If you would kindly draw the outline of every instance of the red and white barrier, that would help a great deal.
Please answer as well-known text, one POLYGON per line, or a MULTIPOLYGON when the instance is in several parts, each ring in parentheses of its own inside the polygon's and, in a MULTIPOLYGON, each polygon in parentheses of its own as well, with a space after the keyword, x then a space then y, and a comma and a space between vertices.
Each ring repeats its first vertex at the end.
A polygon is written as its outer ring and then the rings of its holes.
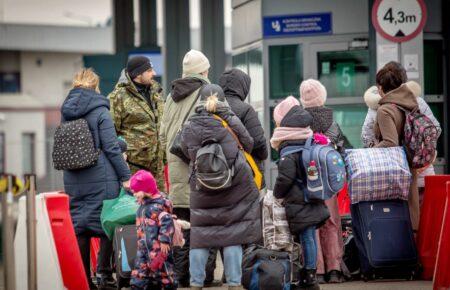
MULTIPOLYGON (((50 289, 59 290, 85 290, 89 289, 82 262, 69 210, 69 199, 66 194, 58 192, 43 193, 36 196, 37 267, 37 278, 38 290, 46 290, 50 289)), ((19 201, 19 213, 18 224, 15 239, 16 279, 16 285, 18 290, 27 290, 27 250, 26 217, 26 197, 21 197, 19 201)))

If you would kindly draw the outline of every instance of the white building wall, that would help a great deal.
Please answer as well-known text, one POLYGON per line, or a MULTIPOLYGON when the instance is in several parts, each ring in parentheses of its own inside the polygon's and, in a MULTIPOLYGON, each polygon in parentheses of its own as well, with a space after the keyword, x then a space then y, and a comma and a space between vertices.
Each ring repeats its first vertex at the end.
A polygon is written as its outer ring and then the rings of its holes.
POLYGON ((46 107, 59 107, 63 101, 71 87, 73 77, 76 72, 83 67, 82 54, 68 53, 32 52, 22 52, 20 68, 21 76, 21 85, 23 93, 32 96, 38 100, 46 107))
POLYGON ((35 164, 36 174, 39 179, 46 175, 46 160, 47 158, 45 148, 45 113, 37 111, 4 111, 0 110, 0 114, 4 117, 0 121, 0 132, 4 132, 6 146, 5 147, 5 153, 6 159, 5 163, 6 167, 6 172, 18 175, 20 176, 25 173, 22 168, 23 162, 22 149, 22 133, 35 133, 35 164))

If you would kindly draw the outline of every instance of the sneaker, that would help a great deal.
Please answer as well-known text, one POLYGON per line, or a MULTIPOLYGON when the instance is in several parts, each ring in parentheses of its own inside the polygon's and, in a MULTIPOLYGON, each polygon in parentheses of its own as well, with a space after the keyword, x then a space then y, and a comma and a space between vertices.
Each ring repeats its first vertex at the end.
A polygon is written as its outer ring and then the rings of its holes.
POLYGON ((111 276, 113 275, 100 275, 102 276, 97 276, 97 285, 99 290, 106 290, 113 289, 117 289, 117 285, 116 280, 111 276))
POLYGON ((336 270, 332 270, 327 274, 328 278, 328 283, 342 283, 342 276, 340 272, 336 270))

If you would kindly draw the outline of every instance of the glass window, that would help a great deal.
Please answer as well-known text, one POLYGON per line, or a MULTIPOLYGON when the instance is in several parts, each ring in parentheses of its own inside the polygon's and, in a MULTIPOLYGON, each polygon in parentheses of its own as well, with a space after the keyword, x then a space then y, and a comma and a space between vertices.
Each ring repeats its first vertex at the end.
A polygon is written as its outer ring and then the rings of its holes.
POLYGON ((243 52, 243 53, 236 55, 235 54, 232 58, 233 67, 237 68, 247 73, 248 73, 247 54, 247 52, 243 52))
POLYGON ((318 71, 319 79, 327 89, 328 97, 361 97, 369 86, 369 54, 368 50, 353 50, 349 51, 344 51, 322 52, 318 52, 318 71))
POLYGON ((257 109, 262 109, 264 98, 264 88, 263 75, 262 56, 262 52, 261 48, 257 48, 252 50, 248 52, 248 73, 251 79, 250 98, 250 103, 257 109))
POLYGON ((281 46, 269 46, 269 70, 270 88, 269 99, 282 99, 289 95, 299 96, 298 88, 303 78, 303 74, 302 45, 283 45, 281 46))
POLYGON ((425 94, 428 95, 434 95, 443 94, 443 45, 441 40, 424 40, 424 72, 425 94))
POLYGON ((6 145, 5 138, 5 134, 2 132, 0 132, 0 173, 5 173, 6 170, 5 165, 6 152, 5 151, 6 148, 5 143, 6 145))
POLYGON ((22 136, 22 169, 23 173, 34 173, 35 171, 35 134, 33 133, 23 133, 22 136))
POLYGON ((5 93, 13 93, 20 92, 20 73, 16 72, 7 73, 5 72, 1 72, 0 75, 0 92, 5 93))
POLYGON ((338 123, 343 133, 349 144, 348 148, 362 148, 361 134, 364 121, 367 114, 367 106, 360 104, 362 105, 340 105, 330 106, 333 110, 334 114, 333 115, 334 120, 338 123))

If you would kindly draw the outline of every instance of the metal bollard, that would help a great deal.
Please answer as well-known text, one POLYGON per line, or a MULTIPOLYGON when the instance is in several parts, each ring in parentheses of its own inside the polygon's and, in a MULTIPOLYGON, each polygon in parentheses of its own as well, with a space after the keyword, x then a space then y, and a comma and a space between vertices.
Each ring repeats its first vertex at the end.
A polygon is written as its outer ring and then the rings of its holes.
POLYGON ((4 277, 5 289, 10 290, 15 290, 15 272, 14 249, 14 227, 11 214, 13 202, 13 175, 5 175, 1 178, 7 178, 7 191, 3 193, 2 204, 2 224, 3 245, 4 277))
POLYGON ((26 179, 29 179, 25 182, 29 185, 27 192, 26 202, 27 226, 27 251, 28 273, 28 290, 37 290, 37 249, 36 242, 37 238, 36 233, 36 206, 35 202, 36 192, 36 176, 34 174, 25 176, 26 179))

